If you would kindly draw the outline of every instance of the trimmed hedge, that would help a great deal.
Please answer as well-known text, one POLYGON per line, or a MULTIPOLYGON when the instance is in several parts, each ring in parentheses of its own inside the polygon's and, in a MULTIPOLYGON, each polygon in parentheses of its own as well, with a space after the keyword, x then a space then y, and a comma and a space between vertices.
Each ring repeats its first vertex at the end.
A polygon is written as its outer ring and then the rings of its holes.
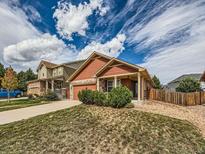
POLYGON ((92 90, 86 90, 88 89, 84 90, 81 90, 78 94, 78 96, 79 100, 85 104, 94 104, 94 94, 92 90))
POLYGON ((131 103, 132 95, 132 94, 128 88, 124 87, 120 86, 122 87, 113 88, 111 92, 109 93, 108 94, 108 98, 107 98, 105 93, 97 91, 87 90, 81 90, 78 94, 78 96, 79 100, 85 104, 94 104, 100 106, 110 106, 116 108, 120 108, 125 106, 130 103, 131 103))
POLYGON ((94 101, 93 99, 94 104, 101 106, 105 106, 106 104, 106 96, 103 92, 95 91, 93 93, 94 97, 94 101))
POLYGON ((51 91, 47 93, 43 96, 43 100, 44 99, 47 101, 54 101, 59 100, 59 99, 56 93, 55 92, 51 92, 51 91))
POLYGON ((121 87, 113 88, 112 90, 108 95, 108 100, 109 106, 116 108, 120 108, 123 107, 128 104, 131 103, 132 98, 132 94, 128 88, 124 86, 119 86, 121 87))

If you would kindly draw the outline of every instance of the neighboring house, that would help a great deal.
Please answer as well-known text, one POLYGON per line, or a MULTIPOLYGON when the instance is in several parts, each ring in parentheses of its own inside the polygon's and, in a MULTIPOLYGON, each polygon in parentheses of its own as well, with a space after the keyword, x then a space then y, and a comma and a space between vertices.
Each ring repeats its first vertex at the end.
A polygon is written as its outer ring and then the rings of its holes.
POLYGON ((201 87, 204 92, 205 90, 205 70, 200 79, 200 81, 201 87))
POLYGON ((36 80, 29 81, 27 87, 27 94, 33 94, 42 95, 49 91, 54 91, 60 95, 62 95, 64 98, 66 94, 66 86, 68 89, 69 85, 65 82, 80 66, 85 60, 76 61, 67 63, 60 64, 56 64, 42 60, 39 65, 37 69, 38 77, 38 79, 36 80))
POLYGON ((78 99, 78 92, 83 89, 99 90, 100 91, 106 92, 110 92, 112 88, 121 85, 125 86, 130 89, 130 90, 133 94, 134 98, 138 100, 142 100, 147 98, 149 89, 153 87, 153 82, 148 72, 145 68, 125 62, 121 60, 114 58, 112 58, 96 52, 93 52, 81 66, 71 75, 67 81, 69 82, 70 86, 70 98, 76 100, 78 99))
POLYGON ((179 77, 168 83, 164 88, 168 90, 175 91, 178 86, 181 80, 182 81, 183 79, 190 78, 191 78, 199 82, 200 82, 200 77, 201 79, 202 74, 198 73, 194 74, 186 74, 179 77))

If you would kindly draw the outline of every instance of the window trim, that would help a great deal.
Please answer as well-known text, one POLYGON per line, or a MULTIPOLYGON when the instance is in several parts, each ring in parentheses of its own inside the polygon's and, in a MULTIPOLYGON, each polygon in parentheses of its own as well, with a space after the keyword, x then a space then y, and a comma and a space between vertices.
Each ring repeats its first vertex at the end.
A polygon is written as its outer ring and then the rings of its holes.
POLYGON ((108 80, 107 81, 107 89, 106 87, 107 91, 107 92, 111 92, 109 91, 108 90, 110 86, 108 86, 108 82, 110 82, 111 80, 112 84, 112 88, 111 91, 114 87, 114 80, 112 79, 108 80))
POLYGON ((117 87, 120 87, 121 85, 121 79, 117 79, 117 87))

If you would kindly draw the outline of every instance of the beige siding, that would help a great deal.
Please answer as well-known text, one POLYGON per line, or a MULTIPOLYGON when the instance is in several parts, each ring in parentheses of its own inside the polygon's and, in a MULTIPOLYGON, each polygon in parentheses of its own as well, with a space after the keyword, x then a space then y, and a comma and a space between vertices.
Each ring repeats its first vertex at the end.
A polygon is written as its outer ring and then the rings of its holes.
POLYGON ((38 73, 38 79, 41 79, 48 78, 48 75, 46 66, 43 65, 39 70, 38 73))
POLYGON ((27 94, 29 95, 30 94, 34 95, 35 94, 39 95, 39 96, 44 94, 45 92, 45 82, 41 81, 36 81, 38 82, 33 82, 28 84, 27 89, 27 94))
POLYGON ((33 94, 31 95, 36 94, 40 95, 40 82, 35 82, 33 83, 29 83, 27 89, 28 87, 27 93, 28 95, 33 94))
POLYGON ((64 75, 64 67, 56 67, 58 68, 54 68, 53 71, 52 75, 53 77, 62 76, 64 75))
POLYGON ((53 71, 51 69, 47 69, 47 78, 51 78, 52 76, 53 71))

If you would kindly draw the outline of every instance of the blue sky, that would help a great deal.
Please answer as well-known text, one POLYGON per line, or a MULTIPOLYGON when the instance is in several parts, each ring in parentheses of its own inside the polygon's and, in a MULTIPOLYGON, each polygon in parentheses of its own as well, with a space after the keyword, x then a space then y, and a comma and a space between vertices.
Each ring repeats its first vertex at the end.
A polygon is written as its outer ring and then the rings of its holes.
POLYGON ((87 58, 94 50, 110 56, 114 56, 134 64, 138 64, 147 68, 151 74, 157 75, 164 84, 182 74, 193 73, 202 73, 205 69, 205 0, 168 0, 164 1, 158 0, 150 0, 148 1, 136 0, 64 0, 60 1, 54 0, 0 0, 0 61, 7 66, 11 65, 18 70, 31 68, 35 70, 40 60, 45 59, 56 63, 60 63, 87 58))

